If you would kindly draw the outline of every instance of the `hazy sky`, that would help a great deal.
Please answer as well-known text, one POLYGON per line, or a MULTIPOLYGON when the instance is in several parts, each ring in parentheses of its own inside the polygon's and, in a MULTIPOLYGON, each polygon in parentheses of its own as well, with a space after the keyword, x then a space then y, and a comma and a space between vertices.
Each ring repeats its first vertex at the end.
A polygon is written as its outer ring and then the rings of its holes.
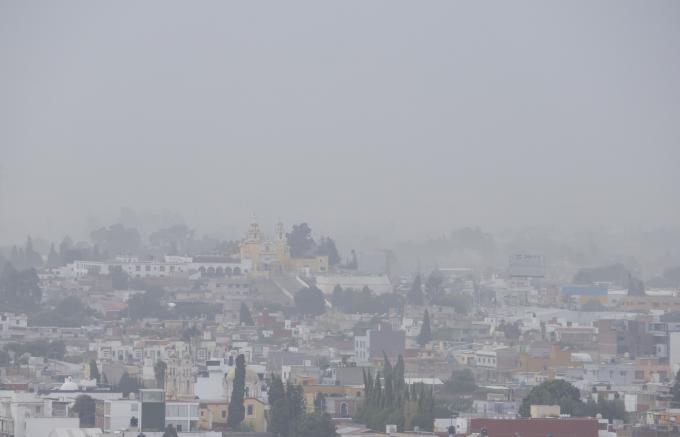
POLYGON ((27 233, 56 239, 66 233, 86 235, 88 222, 111 224, 124 206, 143 211, 173 210, 204 232, 246 223, 252 211, 271 223, 279 217, 289 223, 306 220, 319 232, 413 235, 477 223, 485 227, 528 224, 680 224, 680 1, 460 2, 345 1, 341 2, 112 1, 0 1, 0 243, 22 241, 27 233))

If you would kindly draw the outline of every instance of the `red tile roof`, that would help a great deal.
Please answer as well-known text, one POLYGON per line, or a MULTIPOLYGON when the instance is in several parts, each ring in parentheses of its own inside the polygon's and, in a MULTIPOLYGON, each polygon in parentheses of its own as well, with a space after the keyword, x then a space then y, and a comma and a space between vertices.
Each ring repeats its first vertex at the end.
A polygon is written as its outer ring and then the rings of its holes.
POLYGON ((489 437, 546 437, 551 434, 554 437, 597 437, 599 425, 597 419, 587 418, 555 418, 533 419, 526 418, 518 419, 480 419, 471 419, 470 424, 470 428, 471 432, 479 432, 484 427, 487 431, 489 437))

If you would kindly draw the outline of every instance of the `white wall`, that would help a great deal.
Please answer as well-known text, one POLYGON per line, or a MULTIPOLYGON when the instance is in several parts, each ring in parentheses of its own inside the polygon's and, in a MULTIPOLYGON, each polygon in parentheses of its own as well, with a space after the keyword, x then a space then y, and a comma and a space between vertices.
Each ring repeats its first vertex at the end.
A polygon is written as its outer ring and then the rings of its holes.
POLYGON ((26 425, 26 430, 25 434, 20 434, 21 430, 15 429, 15 437, 48 437, 51 431, 56 428, 79 428, 79 418, 60 418, 46 417, 44 418, 27 418, 25 423, 26 425))
POLYGON ((194 393, 199 399, 208 400, 226 399, 227 397, 224 391, 224 386, 223 382, 225 373, 219 372, 211 371, 207 377, 198 377, 194 386, 194 393))
POLYGON ((110 402, 110 431, 114 431, 129 428, 131 418, 136 417, 139 421, 141 413, 141 409, 140 402, 135 400, 117 400, 110 402), (136 408, 136 412, 132 410, 136 408))
POLYGON ((670 332, 669 335, 669 364, 674 375, 680 366, 680 332, 670 332))

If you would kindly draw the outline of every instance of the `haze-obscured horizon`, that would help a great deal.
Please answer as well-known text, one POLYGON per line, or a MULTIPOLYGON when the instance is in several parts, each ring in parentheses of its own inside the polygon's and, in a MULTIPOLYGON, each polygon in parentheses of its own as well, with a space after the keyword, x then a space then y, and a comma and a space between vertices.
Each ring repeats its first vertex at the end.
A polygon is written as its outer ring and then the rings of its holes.
POLYGON ((0 245, 21 242, 29 234, 57 241, 66 234, 85 237, 91 228, 116 223, 122 207, 162 220, 181 220, 203 232, 220 232, 228 238, 240 237, 253 212, 264 222, 310 223, 315 232, 396 239, 435 234, 468 225, 497 229, 539 224, 561 227, 677 226, 680 222, 680 3, 674 2, 347 2, 142 2, 1 2, 0 7, 0 245))

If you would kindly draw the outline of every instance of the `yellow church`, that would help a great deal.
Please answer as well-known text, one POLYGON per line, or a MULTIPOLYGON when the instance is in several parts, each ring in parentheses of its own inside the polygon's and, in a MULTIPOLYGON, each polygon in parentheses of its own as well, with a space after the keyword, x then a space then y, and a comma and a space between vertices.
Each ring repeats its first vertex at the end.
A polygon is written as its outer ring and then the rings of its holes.
POLYGON ((266 239, 263 235, 257 222, 253 221, 250 225, 245 237, 240 246, 240 255, 242 260, 249 260, 251 264, 250 275, 260 277, 267 277, 273 274, 279 274, 289 271, 305 276, 313 274, 328 272, 328 256, 320 255, 309 258, 294 258, 290 256, 290 250, 288 245, 283 223, 279 222, 275 227, 273 239, 266 239))

